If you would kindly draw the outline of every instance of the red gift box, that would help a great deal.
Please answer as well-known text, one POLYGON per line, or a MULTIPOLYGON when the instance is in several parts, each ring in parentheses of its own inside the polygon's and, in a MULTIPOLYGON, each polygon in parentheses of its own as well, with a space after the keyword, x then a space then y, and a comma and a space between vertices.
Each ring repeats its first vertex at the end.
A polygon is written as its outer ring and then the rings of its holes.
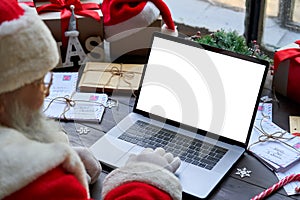
POLYGON ((300 40, 299 40, 292 44, 282 48, 275 52, 274 57, 274 69, 273 86, 275 91, 299 103, 300 103, 300 40))
POLYGON ((88 52, 93 51, 97 58, 104 59, 103 47, 101 51, 95 51, 94 47, 98 45, 102 45, 103 37, 103 26, 102 13, 100 9, 100 4, 95 2, 97 0, 91 0, 85 1, 81 3, 80 0, 51 0, 46 2, 36 1, 35 2, 36 9, 40 17, 41 17, 52 33, 55 39, 61 46, 61 53, 64 60, 65 53, 68 43, 68 39, 65 35, 65 31, 68 31, 69 22, 71 15, 71 11, 70 6, 73 5, 75 6, 74 12, 76 17, 77 29, 79 33, 78 39, 83 49, 88 56, 93 56, 88 52))

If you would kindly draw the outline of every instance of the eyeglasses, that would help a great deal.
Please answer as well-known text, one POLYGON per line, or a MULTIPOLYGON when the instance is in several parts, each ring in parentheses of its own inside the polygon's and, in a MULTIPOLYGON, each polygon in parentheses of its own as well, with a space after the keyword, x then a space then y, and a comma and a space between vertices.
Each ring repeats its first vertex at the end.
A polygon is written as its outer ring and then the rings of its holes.
POLYGON ((50 92, 50 88, 52 84, 53 78, 53 74, 52 72, 48 72, 44 77, 43 82, 44 89, 44 93, 47 97, 48 96, 50 92))
POLYGON ((45 89, 50 89, 51 84, 52 86, 53 77, 53 73, 52 72, 48 72, 44 77, 43 82, 45 89))
POLYGON ((51 72, 47 72, 45 76, 41 79, 36 81, 36 83, 41 85, 42 87, 43 85, 43 91, 46 97, 47 96, 48 96, 50 92, 50 88, 52 84, 53 80, 53 73, 51 72))

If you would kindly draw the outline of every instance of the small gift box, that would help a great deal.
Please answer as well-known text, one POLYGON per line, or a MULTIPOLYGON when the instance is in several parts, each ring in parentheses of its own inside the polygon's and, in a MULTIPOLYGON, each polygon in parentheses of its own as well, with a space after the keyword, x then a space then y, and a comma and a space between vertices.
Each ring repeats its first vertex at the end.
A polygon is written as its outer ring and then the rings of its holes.
POLYGON ((121 39, 114 41, 109 41, 106 46, 109 46, 108 51, 110 57, 108 58, 112 61, 116 60, 122 56, 125 56, 127 61, 131 56, 135 58, 136 58, 136 56, 142 57, 143 58, 141 59, 146 58, 148 51, 149 46, 150 48, 152 35, 155 32, 160 32, 161 30, 162 23, 162 19, 160 16, 159 18, 147 27, 129 35, 121 39))
POLYGON ((78 85, 80 91, 89 92, 93 91, 93 92, 97 91, 106 92, 111 92, 114 90, 129 90, 134 91, 138 89, 143 69, 144 64, 124 64, 114 63, 92 62, 87 62, 81 76, 80 81, 78 85))
POLYGON ((70 1, 66 0, 51 0, 46 2, 35 1, 36 10, 45 23, 49 28, 53 35, 56 41, 61 45, 60 49, 61 49, 62 58, 63 62, 65 58, 65 52, 67 51, 68 39, 65 35, 65 33, 68 29, 70 20, 72 14, 70 6, 73 5, 76 19, 76 26, 78 33, 79 31, 78 39, 82 47, 86 54, 90 56, 97 54, 96 57, 100 58, 99 61, 104 59, 104 54, 103 50, 95 52, 95 47, 100 47, 97 45, 102 45, 103 37, 103 26, 102 13, 100 9, 99 1, 93 0, 89 0, 81 2, 78 0, 74 0, 70 1), (92 50, 94 54, 89 54, 92 50))
POLYGON ((284 47, 275 52, 274 57, 274 69, 273 86, 276 92, 285 96, 299 103, 300 103, 300 49, 299 44, 300 46, 300 39, 294 43, 284 47))
POLYGON ((102 0, 101 9, 103 13, 104 21, 105 43, 105 48, 106 58, 112 62, 133 63, 138 59, 138 63, 144 63, 150 47, 153 32, 161 32, 176 36, 178 32, 174 23, 171 12, 167 5, 164 1, 142 0, 131 0, 127 1, 121 0, 102 0), (135 59, 131 61, 131 56, 135 59), (163 20, 164 25, 161 24, 163 20))

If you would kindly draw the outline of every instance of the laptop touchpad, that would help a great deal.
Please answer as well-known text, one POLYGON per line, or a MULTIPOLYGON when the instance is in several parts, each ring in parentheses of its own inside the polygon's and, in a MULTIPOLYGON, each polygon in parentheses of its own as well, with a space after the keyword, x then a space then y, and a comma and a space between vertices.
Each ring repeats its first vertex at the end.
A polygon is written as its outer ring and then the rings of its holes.
POLYGON ((117 166, 120 167, 125 165, 130 155, 134 154, 138 154, 144 150, 144 148, 136 145, 137 146, 135 146, 132 148, 117 161, 117 166))
MULTIPOLYGON (((110 164, 115 165, 116 161, 121 159, 124 155, 126 155, 128 151, 136 145, 134 145, 129 143, 125 143, 120 140, 116 140, 115 137, 113 137, 107 135, 101 140, 99 140, 96 142, 100 144, 95 145, 95 143, 91 148, 91 150, 96 158, 101 161, 105 161, 106 163, 110 165, 110 164), (97 147, 101 147, 101 149, 97 149, 97 147)), ((120 165, 115 166, 120 168, 120 165)))

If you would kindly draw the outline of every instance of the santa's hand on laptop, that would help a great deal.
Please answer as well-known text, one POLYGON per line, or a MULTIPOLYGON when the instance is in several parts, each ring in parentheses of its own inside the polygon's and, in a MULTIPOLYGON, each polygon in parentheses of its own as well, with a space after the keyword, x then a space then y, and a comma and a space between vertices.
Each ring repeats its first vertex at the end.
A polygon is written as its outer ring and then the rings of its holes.
POLYGON ((87 174, 88 183, 91 184, 95 183, 97 180, 102 170, 102 168, 99 161, 98 161, 88 149, 89 148, 81 147, 73 147, 73 148, 77 153, 82 161, 85 167, 87 174))
POLYGON ((147 148, 143 150, 140 154, 135 155, 131 155, 128 160, 126 164, 134 163, 139 162, 146 162, 158 165, 174 173, 179 167, 181 163, 181 161, 179 157, 175 157, 170 153, 165 152, 165 151, 163 148, 159 147, 154 150, 150 148, 147 148))

